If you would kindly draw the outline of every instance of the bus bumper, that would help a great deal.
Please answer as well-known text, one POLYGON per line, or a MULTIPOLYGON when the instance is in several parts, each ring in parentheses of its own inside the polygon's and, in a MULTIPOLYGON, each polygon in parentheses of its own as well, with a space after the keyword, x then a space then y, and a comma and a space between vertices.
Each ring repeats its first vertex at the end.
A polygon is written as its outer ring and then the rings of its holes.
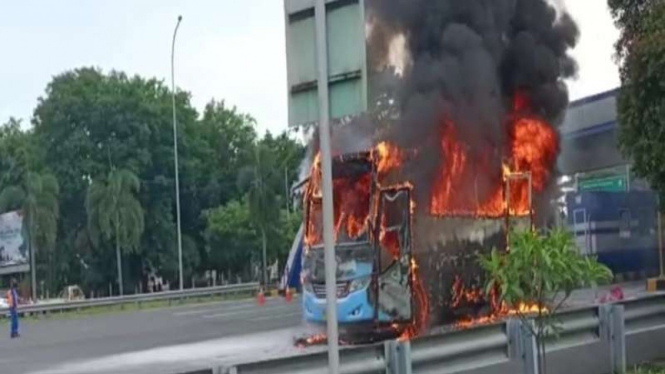
MULTIPOLYGON (((354 323, 366 321, 373 321, 374 317, 374 309, 369 303, 368 298, 367 289, 354 292, 343 298, 337 299, 337 318, 339 323, 354 323)), ((303 313, 304 317, 307 322, 322 324, 326 322, 326 299, 317 298, 313 293, 304 290, 303 295, 303 313)))

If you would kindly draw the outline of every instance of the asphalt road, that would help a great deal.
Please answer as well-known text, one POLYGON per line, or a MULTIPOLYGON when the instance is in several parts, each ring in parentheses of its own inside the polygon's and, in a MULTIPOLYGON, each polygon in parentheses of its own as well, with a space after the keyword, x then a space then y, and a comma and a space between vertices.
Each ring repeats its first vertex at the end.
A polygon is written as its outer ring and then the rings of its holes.
MULTIPOLYGON (((292 337, 303 333, 299 300, 295 299, 290 303, 281 298, 266 301, 264 306, 258 306, 255 300, 223 302, 100 315, 71 317, 57 317, 40 320, 26 320, 21 323, 21 338, 9 339, 9 326, 6 322, 0 327, 6 330, 6 337, 0 336, 0 372, 4 374, 19 373, 57 373, 126 372, 134 366, 138 368, 150 363, 144 360, 134 358, 134 362, 126 362, 121 355, 136 352, 143 352, 166 347, 183 347, 195 343, 200 346, 187 355, 187 348, 177 349, 182 354, 178 356, 168 352, 163 353, 186 365, 190 361, 201 361, 201 351, 205 351, 206 341, 219 348, 214 352, 207 352, 211 359, 224 354, 225 344, 235 356, 241 354, 238 347, 243 344, 243 337, 279 330, 279 340, 272 345, 292 347, 292 337), (115 365, 103 365, 94 360, 115 357, 115 365)), ((156 357, 144 354, 148 360, 156 357)), ((170 367, 178 362, 168 362, 170 367)), ((251 354, 252 348, 246 347, 251 354)))
MULTIPOLYGON (((10 340, 8 323, 0 324, 0 373, 7 374, 19 373, 42 374, 124 373, 141 374, 155 373, 170 374, 198 368, 217 366, 240 361, 264 359, 273 356, 298 354, 307 352, 293 345, 293 339, 314 332, 302 323, 299 298, 288 303, 281 298, 269 300, 262 306, 258 306, 255 300, 221 302, 110 314, 23 321, 21 328, 22 338, 10 340)), ((567 307, 577 307, 591 304, 609 291, 608 287, 574 292, 567 307)), ((622 284, 625 298, 639 297, 645 293, 645 282, 622 284)), ((325 347, 314 347, 306 351, 319 350, 325 347)))

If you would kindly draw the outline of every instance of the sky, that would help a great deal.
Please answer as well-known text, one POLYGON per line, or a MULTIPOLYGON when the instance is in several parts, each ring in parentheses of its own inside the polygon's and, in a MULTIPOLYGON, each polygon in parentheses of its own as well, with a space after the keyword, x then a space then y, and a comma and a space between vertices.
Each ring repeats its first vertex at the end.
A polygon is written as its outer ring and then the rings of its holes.
MULTIPOLYGON (((47 83, 57 74, 77 67, 92 66, 108 71, 112 69, 162 79, 170 86, 170 64, 172 35, 178 15, 183 16, 176 43, 176 85, 192 93, 193 104, 201 111, 212 98, 221 99, 256 118, 260 131, 280 132, 287 127, 287 89, 283 0, 99 0, 91 1, 69 0, 48 1, 42 0, 0 0, 0 47, 2 51, 0 62, 0 123, 5 123, 11 116, 23 119, 26 127, 39 97, 44 95, 47 83)), ((606 0, 557 0, 564 3, 581 28, 581 38, 573 54, 577 59, 580 67, 577 79, 568 83, 572 100, 618 87, 619 83, 617 68, 612 57, 614 41, 619 37, 606 6, 606 0)))

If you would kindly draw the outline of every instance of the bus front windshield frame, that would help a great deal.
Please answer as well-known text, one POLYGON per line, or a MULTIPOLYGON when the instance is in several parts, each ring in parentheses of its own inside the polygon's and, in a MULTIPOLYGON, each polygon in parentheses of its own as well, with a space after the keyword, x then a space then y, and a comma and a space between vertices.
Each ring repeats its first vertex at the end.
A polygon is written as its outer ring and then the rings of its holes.
MULTIPOLYGON (((369 218, 372 203, 371 194, 372 190, 371 181, 371 173, 366 173, 355 178, 333 179, 333 187, 335 244, 352 244, 369 242, 369 218)), ((308 203, 306 235, 309 239, 307 243, 311 246, 323 245, 323 219, 322 198, 310 196, 308 203)))
MULTIPOLYGON (((336 274, 337 281, 347 281, 372 275, 375 251, 369 242, 358 243, 343 245, 339 245, 335 247, 335 254, 337 267, 336 274)), ((323 246, 315 246, 310 248, 305 254, 303 265, 303 270, 306 275, 308 281, 314 283, 324 283, 325 279, 324 250, 323 246)))

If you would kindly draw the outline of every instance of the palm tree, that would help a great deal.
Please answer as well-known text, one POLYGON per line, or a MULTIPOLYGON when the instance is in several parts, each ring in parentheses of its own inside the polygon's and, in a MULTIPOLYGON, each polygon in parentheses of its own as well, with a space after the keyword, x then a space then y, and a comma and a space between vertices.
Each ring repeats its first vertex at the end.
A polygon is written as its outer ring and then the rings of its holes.
POLYGON ((100 239, 115 240, 119 291, 123 296, 122 264, 121 259, 121 247, 126 251, 136 250, 144 230, 144 211, 136 195, 140 188, 140 182, 137 176, 129 170, 121 169, 113 169, 105 179, 93 181, 88 190, 86 201, 86 209, 88 217, 88 229, 93 242, 96 246, 100 239))
POLYGON ((27 224, 27 242, 30 254, 31 282, 31 290, 33 301, 37 298, 35 260, 36 248, 53 248, 57 235, 57 223, 59 216, 59 205, 58 201, 59 187, 56 177, 49 173, 42 173, 28 172, 22 186, 9 186, 0 193, 0 211, 5 212, 17 209, 22 210, 27 224))
POLYGON ((277 191, 280 191, 282 180, 278 169, 275 168, 275 158, 271 157, 269 148, 263 144, 257 143, 254 150, 255 161, 254 165, 241 169, 239 177, 239 186, 241 190, 246 190, 248 195, 251 219, 261 233, 262 241, 262 281, 264 286, 268 284, 267 269, 267 231, 279 220, 280 204, 277 191))

